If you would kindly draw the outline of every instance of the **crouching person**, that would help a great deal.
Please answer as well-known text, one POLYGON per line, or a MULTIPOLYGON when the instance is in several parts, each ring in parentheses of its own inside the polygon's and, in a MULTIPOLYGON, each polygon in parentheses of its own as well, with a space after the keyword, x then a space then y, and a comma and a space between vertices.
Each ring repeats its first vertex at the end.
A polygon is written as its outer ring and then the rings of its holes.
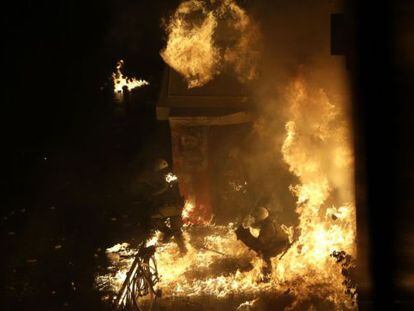
POLYGON ((253 210, 253 212, 245 218, 242 225, 240 225, 236 231, 237 238, 243 242, 247 246, 258 254, 263 260, 265 264, 263 271, 263 278, 265 281, 269 280, 272 271, 271 258, 280 254, 289 247, 289 240, 287 234, 277 227, 276 223, 269 215, 269 211, 264 207, 258 207, 253 210))

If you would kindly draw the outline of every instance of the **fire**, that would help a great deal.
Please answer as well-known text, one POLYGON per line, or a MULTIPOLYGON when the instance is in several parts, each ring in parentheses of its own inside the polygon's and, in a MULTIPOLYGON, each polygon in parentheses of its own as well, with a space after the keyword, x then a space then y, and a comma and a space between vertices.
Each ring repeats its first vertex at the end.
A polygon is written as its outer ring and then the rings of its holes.
POLYGON ((189 88, 201 86, 211 80, 218 72, 217 64, 219 56, 219 50, 214 46, 213 39, 213 32, 218 25, 212 12, 206 12, 201 2, 197 1, 186 1, 179 6, 170 23, 167 28, 169 36, 167 45, 164 51, 160 52, 163 60, 187 79, 189 88), (203 20, 200 25, 192 25, 183 18, 189 13, 197 10, 201 10, 204 16, 203 20))
MULTIPOLYGON (((275 283, 267 283, 261 282, 261 273, 262 261, 240 241, 235 236, 233 224, 227 226, 206 225, 194 227, 190 226, 185 227, 184 237, 185 236, 188 252, 183 256, 174 242, 158 245, 155 257, 161 278, 157 285, 162 291, 164 297, 197 297, 207 295, 224 298, 234 294, 258 294, 262 292, 270 292, 278 290, 275 283), (224 271, 230 267, 230 271, 224 271)), ((134 249, 112 247, 111 250, 119 251, 115 255, 108 250, 109 257, 112 261, 116 273, 98 277, 97 282, 115 292, 120 289, 133 258, 124 259, 134 249)), ((157 238, 155 234, 150 243, 157 243, 157 238)))
MULTIPOLYGON (((282 148, 282 154, 291 172, 297 176, 301 183, 289 187, 297 199, 296 211, 299 219, 299 226, 295 228, 281 224, 281 228, 289 237, 292 246, 284 253, 272 258, 273 270, 270 281, 264 282, 262 273, 263 261, 257 254, 247 248, 235 235, 235 225, 221 226, 210 224, 192 225, 192 214, 195 206, 193 200, 187 200, 182 213, 183 220, 188 224, 184 226, 184 235, 188 251, 185 255, 181 254, 176 244, 172 241, 165 244, 161 243, 156 233, 147 244, 157 246, 155 256, 161 281, 156 285, 162 292, 164 297, 199 297, 210 296, 222 299, 236 295, 243 297, 246 302, 239 305, 240 309, 246 308, 264 294, 277 296, 287 292, 295 298, 287 310, 299 310, 316 299, 329 303, 332 310, 346 310, 355 309, 355 288, 348 288, 349 283, 343 273, 343 267, 335 259, 338 254, 346 254, 355 258, 355 205, 353 199, 353 187, 352 150, 349 135, 348 123, 339 108, 333 104, 322 90, 313 91, 303 79, 297 79, 292 83, 287 92, 286 101, 290 109, 289 115, 290 119, 286 124, 286 133, 282 148)), ((116 292, 124 280, 133 258, 125 259, 136 251, 125 244, 119 244, 107 250, 108 256, 113 263, 113 269, 110 274, 98 277, 97 282, 116 292)))
MULTIPOLYGON (((239 241, 235 237, 231 227, 211 226, 207 226, 203 228, 209 233, 201 240, 199 245, 192 245, 188 242, 189 248, 188 252, 185 256, 181 256, 175 244, 171 243, 162 246, 157 250, 156 257, 159 268, 159 273, 163 276, 159 285, 165 295, 170 296, 183 296, 187 297, 205 295, 210 295, 220 297, 224 297, 238 292, 259 290, 255 287, 260 279, 260 266, 259 261, 255 255, 250 251, 239 241), (214 275, 215 271, 211 271, 211 267, 215 264, 219 263, 224 259, 230 259, 236 261, 240 260, 245 261, 251 260, 259 269, 253 269, 244 273, 237 271, 228 275, 214 275), (213 276, 202 277, 203 269, 205 274, 213 274, 213 276), (201 277, 197 275, 197 269, 201 277)), ((186 233, 186 240, 190 241, 191 228, 186 233)))
POLYGON ((345 294, 344 284, 345 278, 342 274, 341 268, 332 257, 333 251, 343 251, 352 256, 356 257, 355 240, 355 206, 353 198, 353 183, 352 150, 349 135, 348 123, 341 114, 340 109, 330 102, 323 90, 311 91, 303 79, 296 79, 289 88, 287 99, 289 103, 291 120, 286 124, 286 137, 282 147, 283 156, 290 169, 300 179, 300 184, 291 186, 291 190, 297 198, 297 212, 299 216, 299 228, 300 234, 294 245, 278 263, 275 259, 275 279, 287 284, 295 284, 293 289, 301 299, 305 300, 312 296, 318 296, 334 303, 337 309, 346 308, 354 308, 353 300, 350 296, 345 294), (338 195, 334 197, 333 189, 337 191, 338 195), (336 207, 332 204, 341 204, 336 207))
POLYGON ((192 200, 186 200, 184 207, 182 211, 182 218, 184 222, 185 223, 190 222, 192 216, 195 210, 196 205, 195 204, 192 200))
POLYGON ((123 88, 125 87, 130 91, 133 89, 144 86, 149 84, 147 81, 143 80, 138 80, 134 77, 130 78, 126 76, 122 73, 122 69, 124 65, 124 61, 120 60, 117 64, 116 68, 116 72, 112 73, 112 77, 114 85, 114 91, 117 93, 121 93, 123 92, 123 88))
POLYGON ((184 224, 184 226, 199 225, 208 225, 210 221, 206 219, 205 215, 203 214, 203 210, 200 210, 196 205, 194 198, 190 198, 186 200, 183 208, 181 216, 184 224))
POLYGON ((200 87, 213 79, 229 66, 240 80, 245 81, 254 79, 256 75, 257 51, 257 45, 258 30, 244 10, 237 5, 234 0, 188 0, 181 3, 167 25, 166 29, 168 36, 167 44, 161 55, 165 62, 178 72, 186 79, 189 88, 200 87), (220 41, 220 35, 227 38, 226 44, 220 41), (222 27, 228 28, 228 33, 219 32, 222 27))

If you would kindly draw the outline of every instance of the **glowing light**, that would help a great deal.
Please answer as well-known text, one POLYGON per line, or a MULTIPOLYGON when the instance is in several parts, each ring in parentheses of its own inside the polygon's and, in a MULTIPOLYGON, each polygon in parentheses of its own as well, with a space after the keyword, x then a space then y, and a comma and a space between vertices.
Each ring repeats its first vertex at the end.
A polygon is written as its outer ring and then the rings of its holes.
MULTIPOLYGON (((155 256, 161 281, 156 285, 163 291, 163 297, 185 297, 211 295, 223 298, 233 294, 269 292, 272 288, 277 290, 274 283, 261 283, 261 273, 262 261, 240 241, 236 237, 232 227, 206 225, 208 226, 186 227, 184 234, 186 241, 188 252, 183 256, 174 242, 163 244, 158 244, 155 256), (242 271, 236 266, 232 274, 223 275, 217 268, 217 266, 225 258, 235 263, 240 262, 251 265, 250 271, 242 271), (200 241, 195 244, 189 243, 190 236, 197 236, 200 241)), ((116 268, 116 273, 97 277, 97 283, 101 286, 111 290, 115 293, 120 289, 134 258, 127 258, 127 254, 137 250, 127 249, 118 246, 114 249, 119 249, 118 256, 112 256, 112 266, 116 268)))
MULTIPOLYGON (((288 310, 297 310, 315 297, 332 305, 331 310, 351 310, 356 308, 354 290, 349 289, 341 265, 331 256, 341 251, 352 257, 356 257, 355 236, 356 232, 355 219, 355 206, 353 198, 353 152, 349 134, 348 123, 341 114, 341 110, 329 100, 324 91, 312 89, 303 79, 298 78, 293 81, 287 91, 285 100, 289 110, 289 120, 286 124, 285 138, 281 149, 283 157, 290 170, 298 179, 298 184, 288 187, 296 198, 296 211, 299 222, 296 228, 281 224, 280 229, 287 234, 292 245, 283 255, 272 258, 273 271, 269 282, 263 282, 262 268, 264 263, 261 258, 236 238, 234 225, 221 226, 210 224, 184 226, 184 237, 188 251, 184 256, 174 242, 162 243, 158 236, 152 237, 148 243, 157 246, 155 254, 160 280, 156 287, 162 290, 163 297, 199 297, 207 295, 222 298, 240 295, 260 296, 264 293, 278 295, 288 290, 294 299, 288 310), (234 269, 230 271, 223 271, 220 265, 224 259, 230 261, 234 269), (341 192, 339 198, 331 199, 337 192, 341 192)), ((97 277, 97 284, 105 284, 106 288, 115 292, 119 289, 133 260, 133 255, 136 251, 123 243, 107 250, 108 257, 112 263, 112 273, 97 277)), ((196 203, 189 198, 185 204, 182 214, 183 221, 189 224, 194 224, 192 216, 196 203)), ((175 181, 177 176, 169 175, 167 182, 175 181)), ((240 308, 248 308, 248 302, 240 308)))
POLYGON ((188 0, 181 3, 171 18, 166 28, 168 39, 165 49, 161 51, 161 55, 165 62, 185 78, 189 88, 199 87, 212 80, 224 70, 230 68, 240 81, 248 81, 254 79, 256 75, 256 66, 258 55, 258 30, 244 10, 238 6, 234 0, 217 1, 213 0, 204 1, 196 0, 188 0), (225 46, 217 38, 219 24, 225 24, 228 29, 232 38, 225 46))
POLYGON ((193 201, 189 200, 188 199, 185 203, 184 207, 182 211, 182 218, 185 223, 189 221, 195 209, 195 205, 193 201))
POLYGON ((341 112, 339 108, 332 104, 322 90, 311 90, 303 79, 296 79, 292 84, 287 95, 287 100, 289 104, 291 120, 286 124, 286 135, 282 150, 283 156, 290 169, 300 180, 299 185, 291 186, 291 190, 297 198, 297 211, 300 223, 298 227, 300 234, 296 242, 279 262, 274 261, 275 267, 275 279, 285 282, 287 286, 295 284, 292 288, 298 295, 297 303, 304 301, 313 294, 331 302, 339 309, 347 308, 351 309, 355 308, 353 298, 345 294, 344 279, 340 266, 330 256, 335 251, 344 251, 355 258, 356 253, 355 244, 355 208, 352 189, 346 197, 348 201, 339 207, 332 206, 328 207, 326 202, 335 186, 342 190, 352 188, 352 161, 322 161, 339 152, 352 155, 351 143, 347 135, 347 123, 341 117, 341 112))
POLYGON ((167 183, 171 183, 178 180, 178 177, 172 173, 171 172, 169 173, 165 176, 165 179, 167 183))
POLYGON ((116 68, 116 72, 112 73, 112 77, 114 85, 114 91, 118 93, 122 93, 125 86, 130 92, 133 89, 144 86, 149 84, 147 81, 143 80, 138 80, 134 77, 130 78, 126 76, 122 73, 122 69, 124 65, 124 64, 123 60, 120 60, 117 64, 116 68))

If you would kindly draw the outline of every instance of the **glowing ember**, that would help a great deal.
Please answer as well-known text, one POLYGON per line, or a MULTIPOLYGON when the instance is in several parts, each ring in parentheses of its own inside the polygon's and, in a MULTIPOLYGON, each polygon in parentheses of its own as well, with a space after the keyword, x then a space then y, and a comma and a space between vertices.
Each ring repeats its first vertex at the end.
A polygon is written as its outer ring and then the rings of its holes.
POLYGON ((168 36, 167 44, 161 55, 165 62, 187 79, 188 88, 199 87, 210 81, 228 66, 236 75, 242 81, 252 80, 256 75, 258 30, 244 11, 232 0, 215 1, 211 0, 188 0, 181 3, 170 20, 166 29, 168 36), (220 25, 225 25, 230 33, 219 34, 220 25), (220 40, 220 35, 227 38, 225 46, 220 40))
POLYGON ((112 73, 112 77, 114 85, 114 91, 118 93, 122 93, 123 92, 123 88, 125 87, 130 91, 133 89, 144 86, 149 84, 147 81, 143 80, 138 80, 134 77, 130 78, 125 76, 122 72, 122 67, 123 69, 124 64, 123 60, 120 60, 117 64, 116 68, 116 72, 112 73))

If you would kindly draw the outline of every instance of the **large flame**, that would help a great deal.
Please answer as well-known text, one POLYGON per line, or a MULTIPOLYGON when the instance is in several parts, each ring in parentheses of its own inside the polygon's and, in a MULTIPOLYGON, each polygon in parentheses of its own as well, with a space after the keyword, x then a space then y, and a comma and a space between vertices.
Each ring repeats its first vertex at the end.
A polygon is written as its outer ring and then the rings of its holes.
MULTIPOLYGON (((323 90, 313 90, 303 79, 298 78, 288 88, 286 102, 289 107, 289 120, 286 124, 286 134, 282 148, 282 154, 292 173, 298 177, 300 183, 289 187, 297 199, 297 212, 300 222, 296 229, 280 224, 281 229, 288 235, 292 246, 286 252, 277 256, 272 259, 273 271, 270 281, 263 282, 262 273, 263 261, 236 238, 234 231, 235 225, 224 226, 208 225, 185 225, 184 232, 188 252, 183 256, 174 242, 160 243, 156 235, 147 243, 158 246, 155 255, 161 280, 157 285, 162 291, 164 297, 199 297, 210 296, 222 299, 227 297, 242 296, 248 299, 255 299, 264 295, 280 296, 287 292, 295 298, 286 310, 301 310, 306 306, 310 307, 315 299, 329 304, 328 309, 337 310, 355 309, 355 288, 350 288, 342 267, 334 257, 335 253, 341 252, 356 257, 355 240, 355 207, 353 197, 353 162, 348 123, 340 109, 331 102, 323 90)), ((98 277, 98 283, 107 285, 115 292, 119 289, 134 258, 124 259, 135 252, 122 243, 108 250, 108 255, 115 266, 112 274, 98 277)), ((194 204, 188 201, 183 211, 183 219, 189 222, 194 204)), ((250 302, 239 305, 241 309, 247 306, 250 302)))
POLYGON ((275 278, 288 286, 294 284, 293 288, 303 300, 313 296, 319 296, 333 302, 340 309, 345 307, 353 308, 353 301, 349 295, 345 294, 344 284, 345 280, 340 267, 331 256, 334 251, 343 251, 351 256, 355 256, 355 207, 353 197, 353 164, 351 143, 349 137, 349 124, 341 113, 340 108, 332 104, 323 90, 312 91, 302 78, 297 78, 289 88, 287 98, 290 108, 290 120, 286 125, 286 136, 282 149, 283 156, 290 169, 300 179, 300 184, 291 186, 291 190, 297 198, 297 212, 299 216, 299 237, 280 262, 274 260, 275 268, 275 278))
POLYGON ((114 91, 117 93, 122 93, 125 86, 130 92, 133 89, 144 86, 150 84, 146 81, 142 79, 138 80, 134 77, 128 77, 123 74, 122 71, 124 65, 124 61, 120 60, 117 64, 116 68, 116 72, 112 73, 112 77, 114 85, 114 91))
POLYGON ((167 25, 166 29, 168 36, 167 44, 161 55, 165 62, 182 75, 186 79, 189 88, 199 87, 210 81, 229 66, 241 81, 251 80, 256 76, 258 30, 244 10, 237 5, 234 0, 188 0, 181 3, 167 25), (220 40, 220 36, 224 36, 227 40, 220 40))

